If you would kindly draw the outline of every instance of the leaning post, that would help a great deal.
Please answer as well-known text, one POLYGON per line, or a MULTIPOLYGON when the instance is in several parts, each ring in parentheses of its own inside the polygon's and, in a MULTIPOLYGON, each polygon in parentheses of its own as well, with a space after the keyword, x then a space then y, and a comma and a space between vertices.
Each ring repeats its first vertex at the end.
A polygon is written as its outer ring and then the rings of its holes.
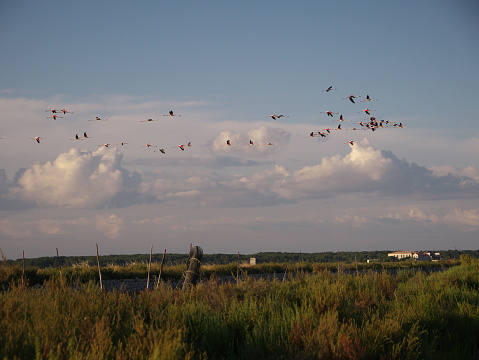
POLYGON ((201 263, 201 259, 203 255, 203 251, 201 247, 197 246, 190 246, 190 250, 189 257, 187 264, 187 268, 182 288, 184 290, 188 289, 192 286, 196 285, 197 281, 199 278, 199 271, 201 263))

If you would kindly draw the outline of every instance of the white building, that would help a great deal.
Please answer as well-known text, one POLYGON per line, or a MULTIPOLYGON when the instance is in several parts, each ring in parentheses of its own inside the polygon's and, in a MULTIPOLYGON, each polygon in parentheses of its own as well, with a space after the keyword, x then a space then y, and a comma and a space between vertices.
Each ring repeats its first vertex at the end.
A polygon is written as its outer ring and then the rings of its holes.
POLYGON ((403 259, 409 257, 411 257, 412 259, 414 252, 412 251, 395 251, 397 252, 388 253, 388 256, 391 257, 395 257, 398 259, 403 259))
POLYGON ((396 259, 401 259, 410 258, 417 261, 436 261, 441 259, 441 257, 439 252, 424 252, 404 251, 395 251, 397 252, 388 253, 388 256, 398 258, 396 259))
POLYGON ((427 253, 423 253, 415 252, 413 255, 414 260, 419 261, 432 261, 432 257, 427 253))

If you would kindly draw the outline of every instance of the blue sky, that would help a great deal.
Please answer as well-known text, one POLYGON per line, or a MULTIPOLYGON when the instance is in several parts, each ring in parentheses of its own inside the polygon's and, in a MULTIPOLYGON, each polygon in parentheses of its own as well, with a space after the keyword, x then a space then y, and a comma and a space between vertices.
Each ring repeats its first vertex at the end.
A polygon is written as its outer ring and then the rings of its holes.
POLYGON ((191 241, 203 247, 206 252, 317 251, 389 249, 396 250, 476 248, 479 231, 479 133, 476 96, 479 82, 479 45, 477 41, 479 6, 476 1, 316 1, 206 2, 125 1, 4 1, 0 6, 0 114, 2 122, 0 130, 0 175, 0 246, 9 258, 17 258, 23 249, 31 257, 54 254, 55 246, 68 255, 92 254, 97 242, 106 254, 147 252, 152 244, 157 251, 186 252, 191 241), (329 110, 345 115, 344 128, 358 127, 367 106, 381 119, 404 124, 407 128, 372 131, 336 131, 326 138, 306 138, 309 133, 338 125, 322 112, 329 110), (45 110, 53 108, 73 110, 54 121, 45 110), (252 136, 257 143, 275 142, 276 146, 243 147, 252 136), (94 138, 75 142, 69 139, 86 131, 94 138), (190 141, 195 145, 183 152, 174 146, 190 141), (274 113, 290 115, 275 121, 266 116, 274 113), (354 105, 344 98, 352 94, 360 96, 354 105), (172 108, 182 117, 162 117, 172 108), (104 122, 87 122, 96 116, 110 119, 104 122), (224 147, 227 138, 242 146, 224 147), (361 103, 367 94, 378 101, 361 103), (153 150, 167 147, 166 157, 153 150), (30 136, 46 137, 39 145, 30 136), (149 117, 159 121, 140 123, 149 117), (146 149, 146 142, 159 147, 146 149), (331 84, 336 90, 323 92, 331 84))

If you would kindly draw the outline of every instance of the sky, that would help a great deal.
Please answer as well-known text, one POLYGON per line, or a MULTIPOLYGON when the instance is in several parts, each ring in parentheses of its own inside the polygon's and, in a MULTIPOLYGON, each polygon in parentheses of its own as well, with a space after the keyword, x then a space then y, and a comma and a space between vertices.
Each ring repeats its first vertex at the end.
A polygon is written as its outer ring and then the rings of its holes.
POLYGON ((337 1, 213 1, 111 0, 74 2, 59 0, 4 0, 0 5, 0 246, 6 258, 54 256, 58 247, 60 255, 94 255, 98 243, 100 254, 133 254, 153 252, 188 253, 190 244, 201 246, 205 253, 310 252, 337 251, 478 249, 479 239, 479 136, 477 97, 479 86, 479 2, 471 0, 337 1), (372 116, 384 126, 373 131, 362 126, 372 116), (50 109, 66 109, 68 113, 51 113, 50 109))

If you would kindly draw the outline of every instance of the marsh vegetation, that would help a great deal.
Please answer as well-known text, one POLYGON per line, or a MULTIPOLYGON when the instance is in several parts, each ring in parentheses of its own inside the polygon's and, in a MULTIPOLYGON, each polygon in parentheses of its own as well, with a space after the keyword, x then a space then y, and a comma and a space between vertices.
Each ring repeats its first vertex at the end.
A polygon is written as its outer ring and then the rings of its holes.
MULTIPOLYGON (((256 279, 244 275, 239 282, 225 283, 218 281, 217 273, 237 271, 235 263, 226 269, 218 268, 205 269, 210 275, 189 291, 180 291, 166 281, 150 290, 137 293, 100 290, 96 269, 88 265, 63 268, 60 275, 59 269, 43 269, 51 275, 27 269, 23 285, 18 279, 19 267, 1 266, 3 289, 0 295, 0 359, 319 359, 475 359, 479 354, 479 266, 476 259, 464 257, 460 265, 432 273, 404 266, 393 274, 385 269, 380 271, 336 272, 324 268, 322 264, 298 264, 288 272, 296 272, 287 281, 256 279), (43 277, 43 286, 29 286, 28 280, 43 277)), ((144 264, 131 264, 121 267, 101 268, 106 277, 144 276, 144 264)), ((183 266, 164 268, 165 278, 181 276, 183 266)), ((269 264, 268 268, 274 272, 281 268, 282 264, 269 264)))

